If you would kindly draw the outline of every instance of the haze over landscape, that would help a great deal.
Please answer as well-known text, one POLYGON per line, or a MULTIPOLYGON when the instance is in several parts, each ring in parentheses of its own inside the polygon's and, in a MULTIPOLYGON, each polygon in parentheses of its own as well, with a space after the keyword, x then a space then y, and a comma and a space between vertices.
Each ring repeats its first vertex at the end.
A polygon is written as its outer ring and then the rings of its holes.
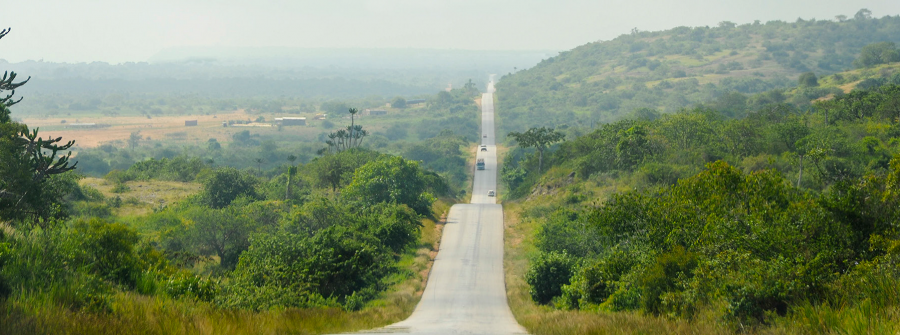
POLYGON ((231 0, 219 1, 186 1, 166 0, 138 3, 109 0, 76 1, 56 0, 10 1, 0 13, 0 22, 17 30, 0 47, 0 58, 13 62, 41 59, 54 62, 142 62, 169 48, 190 47, 393 48, 487 50, 548 50, 563 51, 592 41, 612 39, 635 28, 649 32, 681 26, 715 26, 724 20, 742 24, 756 21, 810 19, 829 20, 840 14, 852 16, 859 8, 867 8, 877 16, 900 12, 900 3, 888 0, 856 1, 825 0, 765 1, 744 0, 724 1, 688 0, 684 1, 628 0, 603 1, 575 0, 550 1, 536 0, 446 1, 386 0, 291 1, 265 0, 251 2, 231 0), (489 32, 491 39, 477 38, 489 32))
POLYGON ((0 334, 660 334, 900 334, 900 1, 858 1, 463 0, 203 1, 22 0, 0 5, 0 209, 0 334))

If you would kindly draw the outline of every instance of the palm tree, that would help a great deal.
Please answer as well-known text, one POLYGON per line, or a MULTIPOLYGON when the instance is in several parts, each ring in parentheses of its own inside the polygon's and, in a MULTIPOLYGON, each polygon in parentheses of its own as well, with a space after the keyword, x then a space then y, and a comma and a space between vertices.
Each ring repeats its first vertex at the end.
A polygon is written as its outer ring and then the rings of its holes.
MULTIPOLYGON (((351 115, 351 129, 354 127, 355 123, 355 116, 358 112, 359 111, 355 108, 351 108, 350 107, 349 112, 351 115)), ((352 141, 353 134, 352 129, 350 135, 352 141)), ((352 142, 350 144, 352 147, 352 142)))

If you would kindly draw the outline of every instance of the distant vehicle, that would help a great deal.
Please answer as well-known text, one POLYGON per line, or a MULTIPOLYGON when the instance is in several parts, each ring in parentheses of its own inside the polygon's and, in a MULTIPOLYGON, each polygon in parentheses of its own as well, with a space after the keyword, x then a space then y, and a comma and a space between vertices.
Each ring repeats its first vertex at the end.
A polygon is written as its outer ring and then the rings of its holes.
POLYGON ((486 145, 481 145, 480 148, 481 151, 487 151, 487 149, 486 145))
POLYGON ((486 138, 488 136, 485 134, 483 134, 483 138, 486 138))
POLYGON ((489 190, 488 195, 490 197, 494 197, 495 195, 495 191, 493 190, 489 190))
POLYGON ((485 170, 485 163, 483 158, 478 158, 476 164, 477 170, 485 170))

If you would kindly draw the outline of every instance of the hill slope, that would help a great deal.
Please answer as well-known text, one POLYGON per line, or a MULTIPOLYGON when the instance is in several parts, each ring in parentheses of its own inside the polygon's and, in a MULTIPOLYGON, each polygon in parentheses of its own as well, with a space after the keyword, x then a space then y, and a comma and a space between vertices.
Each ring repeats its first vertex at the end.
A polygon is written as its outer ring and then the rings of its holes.
POLYGON ((870 18, 864 9, 852 19, 839 22, 798 19, 795 23, 777 21, 739 25, 723 21, 718 27, 681 27, 659 32, 634 32, 609 41, 590 43, 545 60, 533 68, 504 76, 498 84, 500 115, 515 115, 500 121, 501 133, 541 125, 571 125, 613 121, 638 108, 654 108, 668 113, 682 107, 712 100, 729 92, 750 94, 795 86, 799 74, 811 71, 818 75, 830 74, 851 68, 861 49, 868 44, 885 41, 900 42, 900 16, 870 18))

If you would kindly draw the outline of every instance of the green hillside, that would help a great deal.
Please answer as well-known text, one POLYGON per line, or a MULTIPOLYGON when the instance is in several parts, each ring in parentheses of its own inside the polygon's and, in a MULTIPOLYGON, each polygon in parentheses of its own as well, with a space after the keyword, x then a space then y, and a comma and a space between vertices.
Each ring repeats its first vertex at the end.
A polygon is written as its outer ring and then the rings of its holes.
MULTIPOLYGON (((635 31, 612 40, 589 43, 543 61, 533 68, 504 76, 497 85, 500 115, 515 115, 500 121, 501 133, 526 129, 533 126, 588 125, 592 123, 614 121, 638 108, 652 108, 664 112, 673 112, 683 107, 714 100, 732 92, 750 95, 773 90, 795 87, 800 74, 808 72, 821 76, 855 68, 855 62, 864 46, 878 42, 900 42, 900 16, 870 17, 868 10, 861 10, 852 19, 839 21, 799 19, 795 22, 776 21, 739 25, 724 21, 717 27, 682 27, 656 32, 635 31)), ((821 89, 811 93, 813 99, 835 92, 821 89)), ((749 103, 786 102, 760 99, 749 103)))
MULTIPOLYGON (((509 139, 519 142, 506 153, 500 175, 504 185, 500 192, 512 218, 507 239, 510 302, 519 321, 532 333, 557 334, 581 333, 776 334, 891 334, 900 332, 900 228, 900 52, 892 40, 872 37, 897 27, 898 17, 840 22, 752 25, 707 30, 739 39, 744 28, 751 44, 772 46, 776 41, 807 55, 796 64, 765 57, 773 48, 747 47, 733 53, 722 47, 694 65, 679 64, 662 72, 623 65, 598 65, 622 70, 601 71, 561 85, 575 73, 590 73, 590 67, 573 68, 548 80, 541 73, 553 74, 590 49, 607 51, 625 41, 675 40, 675 31, 627 37, 583 47, 501 81, 499 92, 504 128, 517 131, 535 124, 557 128, 540 130, 553 135, 540 146, 514 132, 509 139), (845 59, 833 64, 818 48, 833 37, 811 38, 822 26, 840 37, 829 50, 845 59), (742 56, 760 66, 751 69, 717 71, 720 65, 742 56), (606 100, 578 106, 570 100, 574 95, 606 100), (591 79, 620 83, 605 89, 588 85, 591 79), (664 77, 670 71, 686 71, 685 78, 664 77), (841 66, 855 69, 827 74, 828 69, 841 66), (581 122, 601 120, 590 129, 581 122), (606 111, 608 101, 619 103, 606 111)), ((620 59, 653 53, 646 48, 621 53, 620 59)), ((682 57, 655 53, 655 58, 682 57)))

